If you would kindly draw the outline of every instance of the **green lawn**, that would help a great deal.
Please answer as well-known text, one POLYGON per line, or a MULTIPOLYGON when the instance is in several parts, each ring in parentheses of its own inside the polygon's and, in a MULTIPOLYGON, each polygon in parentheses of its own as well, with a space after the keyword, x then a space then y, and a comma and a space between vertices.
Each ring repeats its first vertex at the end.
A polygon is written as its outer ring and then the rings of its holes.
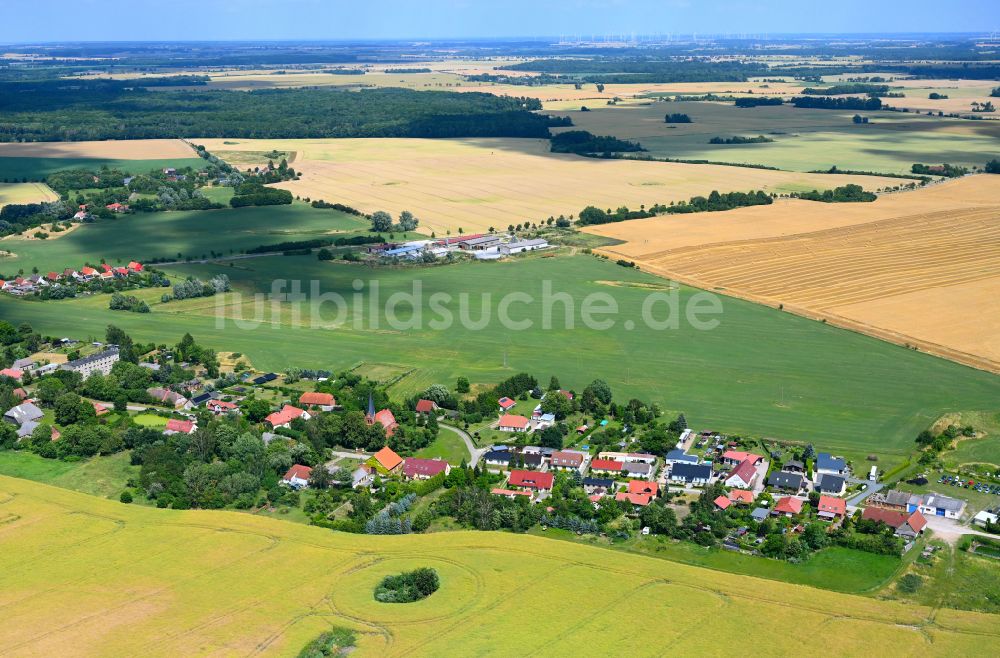
POLYGON ((464 442, 458 435, 448 429, 441 429, 437 438, 429 445, 414 454, 415 457, 428 458, 440 457, 444 459, 453 465, 459 465, 464 460, 468 461, 470 456, 464 442))
POLYGON ((128 452, 105 457, 97 457, 76 462, 68 462, 44 458, 26 451, 0 451, 0 474, 27 479, 103 497, 116 499, 125 488, 127 480, 138 475, 140 467, 131 465, 128 452))
POLYGON ((199 259, 214 252, 226 255, 253 247, 289 241, 333 237, 332 233, 364 230, 369 224, 361 218, 331 210, 314 209, 304 204, 297 203, 291 205, 205 211, 184 211, 134 214, 82 226, 64 237, 42 241, 9 239, 0 244, 0 250, 14 252, 14 256, 0 256, 0 273, 20 268, 29 271, 36 266, 43 271, 71 266, 80 267, 85 260, 96 264, 102 257, 111 263, 158 258, 176 259, 179 253, 185 258, 199 259))
MULTIPOLYGON (((178 266, 175 271, 207 276, 224 270, 241 293, 270 291, 272 280, 298 279, 306 292, 314 279, 324 293, 336 292, 354 301, 353 281, 378 282, 383 304, 393 293, 410 291, 418 279, 424 296, 423 330, 394 328, 381 317, 377 328, 365 310, 369 304, 348 303, 342 315, 334 303, 324 305, 311 323, 308 304, 297 321, 284 303, 279 317, 272 317, 269 302, 259 316, 265 323, 253 328, 215 319, 220 304, 230 318, 240 302, 246 320, 255 317, 248 298, 223 297, 153 305, 151 314, 118 313, 90 300, 39 303, 0 297, 0 316, 16 324, 26 320, 44 334, 101 336, 109 322, 124 328, 138 340, 174 343, 187 330, 201 343, 219 350, 244 352, 259 369, 282 370, 289 366, 340 369, 364 362, 412 365, 417 370, 392 389, 398 398, 416 393, 430 381, 453 386, 457 376, 467 376, 473 384, 494 383, 521 370, 531 372, 544 384, 555 373, 564 387, 581 391, 593 378, 607 379, 619 401, 635 397, 684 412, 693 427, 812 442, 820 449, 899 454, 911 452, 915 435, 945 413, 969 409, 996 409, 1000 400, 1000 377, 810 320, 739 300, 722 297, 718 328, 698 331, 683 321, 678 329, 654 330, 641 322, 641 307, 650 291, 637 286, 608 285, 607 281, 658 282, 654 277, 591 256, 564 256, 504 263, 475 262, 420 269, 378 269, 317 261, 314 257, 272 257, 238 261, 233 268, 214 265, 178 266), (565 328, 561 305, 556 304, 552 329, 541 329, 542 281, 550 281, 554 292, 567 292, 578 305, 591 292, 612 295, 620 310, 612 330, 587 329, 577 317, 574 329, 565 328), (533 320, 531 330, 504 329, 496 320, 499 302, 506 291, 529 291, 537 303, 510 307, 512 318, 533 320), (451 329, 435 330, 428 325, 441 315, 425 305, 436 291, 455 296, 447 306, 457 319, 451 329), (481 294, 488 293, 490 318, 482 331, 463 327, 458 320, 458 293, 468 293, 468 316, 475 321, 484 313, 481 294), (626 329, 625 319, 636 321, 634 330, 626 329)), ((682 308, 696 291, 682 286, 677 294, 682 308)), ((403 322, 411 315, 405 305, 398 308, 403 322)))
POLYGON ((895 588, 884 594, 893 598, 933 607, 939 606, 965 610, 976 610, 995 614, 1000 612, 1000 564, 997 559, 954 549, 941 541, 933 541, 940 549, 930 558, 917 558, 909 570, 923 579, 916 592, 908 593, 895 588))
POLYGON ((552 528, 544 531, 537 527, 529 533, 550 538, 599 545, 706 568, 849 593, 862 593, 874 591, 890 580, 903 565, 898 557, 880 555, 839 547, 826 548, 814 554, 803 562, 797 564, 713 548, 705 548, 689 542, 680 542, 660 537, 636 537, 622 544, 609 544, 607 539, 590 536, 581 539, 569 532, 552 528))
POLYGON ((947 163, 981 166, 996 155, 1000 123, 920 116, 914 113, 861 112, 870 118, 870 124, 856 125, 851 121, 855 112, 795 108, 789 105, 738 109, 732 103, 688 102, 668 102, 642 106, 631 104, 590 108, 590 112, 553 110, 556 115, 571 115, 575 129, 639 141, 653 156, 765 165, 793 171, 825 170, 834 165, 841 169, 909 174, 912 163, 947 163), (773 143, 737 145, 709 145, 711 137, 754 136, 762 134, 774 139, 773 143), (663 121, 665 113, 686 113, 693 119, 692 124, 667 124, 663 121))
POLYGON ((165 427, 167 423, 167 419, 153 414, 141 413, 136 415, 133 419, 135 423, 144 427, 165 427))
POLYGON ((143 174, 153 170, 169 167, 179 168, 188 167, 200 169, 206 165, 206 161, 198 157, 186 158, 140 160, 91 158, 4 157, 0 157, 0 181, 8 180, 19 181, 26 178, 30 181, 40 180, 57 171, 78 168, 97 169, 105 166, 135 174, 143 174))

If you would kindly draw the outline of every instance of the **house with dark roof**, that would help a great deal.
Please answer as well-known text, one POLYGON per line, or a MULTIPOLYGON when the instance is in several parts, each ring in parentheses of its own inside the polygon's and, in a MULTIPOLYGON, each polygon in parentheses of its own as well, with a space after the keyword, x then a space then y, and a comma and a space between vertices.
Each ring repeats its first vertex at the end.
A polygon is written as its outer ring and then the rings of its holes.
POLYGON ((622 472, 625 476, 636 478, 651 479, 655 473, 654 467, 648 463, 636 462, 626 462, 622 468, 622 472))
POLYGON ((611 489, 615 486, 615 482, 613 479, 605 478, 585 477, 582 482, 584 490, 589 494, 604 493, 611 489))
POLYGON ((835 496, 839 496, 843 494, 846 488, 846 480, 842 477, 826 473, 819 476, 815 489, 824 494, 830 494, 835 496))
POLYGON ((668 479, 671 483, 693 486, 703 486, 709 483, 712 478, 712 467, 707 464, 690 464, 678 463, 671 467, 668 479))
POLYGON ((6 411, 4 415, 4 420, 10 423, 20 426, 29 421, 37 422, 41 420, 44 414, 37 406, 30 402, 24 402, 6 411))
POLYGON ((507 467, 510 463, 513 456, 511 452, 507 450, 491 450, 483 455, 483 462, 489 466, 507 467))
POLYGON ((696 464, 701 460, 695 455, 688 454, 679 449, 675 449, 668 452, 665 459, 666 464, 671 465, 679 463, 696 464))
POLYGON ((800 461, 794 460, 790 460, 784 464, 781 469, 783 471, 793 473, 805 473, 805 465, 800 461))
POLYGON ((768 486, 778 489, 796 493, 805 487, 806 481, 803 474, 780 471, 778 472, 772 472, 767 481, 768 486))
POLYGON ((954 519, 959 519, 964 511, 966 505, 965 501, 960 500, 933 493, 929 493, 922 496, 912 496, 908 507, 908 511, 914 511, 918 509, 926 516, 934 515, 954 519))
POLYGON ((840 457, 834 457, 828 453, 818 453, 816 463, 816 472, 817 476, 824 474, 829 474, 833 475, 844 476, 847 470, 846 461, 840 457))
POLYGON ((550 462, 552 469, 579 470, 585 461, 585 457, 582 453, 571 451, 558 451, 551 454, 550 462))

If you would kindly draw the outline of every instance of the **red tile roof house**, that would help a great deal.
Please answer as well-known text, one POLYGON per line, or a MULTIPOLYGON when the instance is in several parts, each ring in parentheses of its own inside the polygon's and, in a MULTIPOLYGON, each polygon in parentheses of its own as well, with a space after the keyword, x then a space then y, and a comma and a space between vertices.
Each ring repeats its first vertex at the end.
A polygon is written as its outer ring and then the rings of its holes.
POLYGON ((307 466, 295 464, 286 473, 282 479, 282 483, 290 486, 296 489, 308 487, 309 480, 313 469, 307 466))
POLYGON ((23 376, 23 371, 19 369, 9 368, 5 368, 0 371, 0 376, 7 377, 11 378, 15 380, 20 381, 23 376))
POLYGON ((653 496, 649 494, 639 493, 620 492, 615 495, 616 501, 623 502, 628 502, 637 507, 644 507, 649 505, 653 501, 653 496))
POLYGON ((507 411, 512 408, 516 405, 516 401, 510 398, 506 397, 501 397, 498 401, 499 406, 502 411, 507 411))
POLYGON ((726 510, 732 503, 728 497, 719 495, 713 502, 718 508, 722 510, 726 510))
POLYGON ((269 423, 274 428, 285 427, 289 427, 293 419, 300 418, 307 420, 312 416, 306 411, 290 405, 285 404, 280 411, 271 413, 265 418, 265 422, 269 423))
POLYGON ((397 453, 387 446, 385 446, 373 455, 366 463, 377 468, 380 472, 389 473, 394 473, 399 471, 404 461, 397 453))
POLYGON ((46 274, 46 278, 50 281, 54 282, 59 280, 60 276, 58 273, 54 272, 50 272, 46 274))
POLYGON ((332 411, 336 403, 334 396, 328 393, 312 392, 304 392, 299 399, 299 403, 306 408, 317 407, 323 411, 332 411))
POLYGON ((558 451, 552 454, 550 460, 551 468, 556 469, 579 470, 584 462, 584 455, 578 452, 558 451))
POLYGON ((190 434, 198 427, 194 421, 184 420, 170 419, 167 423, 163 433, 177 433, 190 434))
POLYGON ((504 414, 499 419, 497 427, 498 431, 511 432, 524 432, 528 431, 529 419, 525 417, 517 415, 504 414))
POLYGON ((425 399, 420 399, 416 404, 415 411, 418 413, 430 413, 438 409, 438 405, 434 401, 425 399))
POLYGON ((622 471, 623 463, 615 460, 601 459, 595 459, 591 461, 590 470, 593 473, 608 473, 617 474, 622 471))
POLYGON ((825 495, 821 495, 818 504, 818 516, 828 520, 835 520, 846 516, 846 501, 843 499, 825 495))
POLYGON ((111 412, 106 406, 98 402, 92 402, 93 406, 96 416, 100 417, 111 412))
POLYGON ((404 462, 403 471, 404 477, 408 479, 429 479, 441 473, 447 475, 450 471, 450 466, 447 461, 439 459, 407 458, 404 462))
POLYGON ((143 271, 143 267, 141 263, 134 261, 130 261, 127 266, 131 271, 139 272, 143 271))
POLYGON ((391 410, 387 409, 383 409, 376 413, 374 416, 372 424, 376 422, 380 424, 384 427, 387 437, 392 437, 398 425, 398 424, 391 410))
POLYGON ((802 512, 803 501, 800 499, 789 497, 783 497, 778 501, 771 513, 777 516, 782 516, 791 517, 802 512))
POLYGON ((630 480, 628 483, 628 493, 637 494, 648 494, 654 497, 658 495, 658 483, 641 480, 630 480))
POLYGON ((911 513, 875 507, 866 507, 861 514, 863 519, 882 522, 894 529, 896 535, 909 538, 913 538, 922 533, 927 524, 926 518, 918 509, 911 513))
POLYGON ((116 213, 121 213, 125 212, 129 210, 129 206, 124 204, 117 203, 107 204, 106 207, 109 210, 116 213))
POLYGON ((538 491, 546 491, 552 489, 554 478, 554 474, 547 472, 541 472, 521 470, 511 470, 507 486, 538 491))
POLYGON ((726 475, 724 482, 725 486, 743 489, 748 489, 752 488, 757 478, 757 472, 753 462, 750 458, 742 462, 726 475))
POLYGON ((233 403, 220 400, 209 400, 206 404, 206 408, 217 416, 225 414, 238 409, 237 405, 233 403))
POLYGON ((764 460, 764 457, 753 453, 733 450, 728 450, 723 453, 722 458, 725 464, 732 466, 736 466, 745 461, 750 460, 755 465, 764 460))
POLYGON ((728 498, 733 502, 739 504, 750 504, 754 501, 755 495, 752 491, 741 489, 733 489, 728 494, 728 498))

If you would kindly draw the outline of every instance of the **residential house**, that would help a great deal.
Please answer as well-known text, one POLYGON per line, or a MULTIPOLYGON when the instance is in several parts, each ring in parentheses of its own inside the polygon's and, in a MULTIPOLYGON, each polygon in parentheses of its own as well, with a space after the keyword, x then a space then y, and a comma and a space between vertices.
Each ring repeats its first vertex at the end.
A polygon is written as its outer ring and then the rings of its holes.
POLYGON ((877 507, 866 507, 862 513, 862 518, 871 521, 881 522, 894 529, 896 535, 909 539, 914 538, 923 532, 927 524, 927 520, 919 509, 911 512, 905 512, 877 507))
POLYGON ((356 489, 363 487, 369 487, 372 483, 374 479, 374 469, 369 468, 364 465, 361 465, 352 472, 352 488, 356 489))
POLYGON ((166 434, 174 434, 178 433, 185 434, 192 434, 197 428, 196 422, 189 420, 170 419, 168 420, 163 433, 166 434))
POLYGON ((668 479, 671 483, 680 484, 690 486, 703 486, 709 483, 712 478, 712 467, 707 464, 694 464, 678 463, 671 467, 668 479))
POLYGON ((846 515, 846 501, 842 498, 835 497, 827 495, 821 495, 818 504, 818 516, 823 519, 832 520, 843 519, 846 515))
POLYGON ((220 397, 219 393, 215 391, 204 392, 191 398, 191 402, 193 406, 200 406, 220 397))
POLYGON ((502 412, 506 412, 512 408, 516 405, 516 401, 508 397, 503 397, 498 400, 498 404, 502 412))
POLYGON ((627 461, 628 453, 623 452, 603 451, 597 454, 597 459, 606 460, 613 460, 623 462, 627 461))
POLYGON ((751 457, 742 462, 725 475, 724 483, 726 486, 744 489, 752 489, 757 478, 757 470, 751 457))
POLYGON ((147 394, 158 403, 177 409, 189 409, 193 408, 193 404, 181 394, 165 388, 159 387, 154 387, 147 389, 147 394))
POLYGON ((590 468, 590 473, 597 473, 618 474, 622 472, 624 463, 620 461, 608 459, 595 459, 591 461, 590 468))
POLYGON ((483 461, 488 466, 494 466, 504 468, 508 467, 511 461, 513 456, 511 452, 507 450, 491 450, 483 455, 483 461))
POLYGON ((520 433, 528 431, 529 419, 521 415, 503 414, 498 421, 497 430, 505 432, 513 432, 520 433))
POLYGON ((90 375, 98 372, 106 376, 110 373, 113 366, 119 359, 119 350, 116 346, 102 351, 61 365, 60 369, 79 373, 83 379, 87 379, 90 375))
POLYGON ((108 414, 110 411, 106 406, 99 402, 92 402, 96 417, 100 417, 108 414))
POLYGON ((391 474, 398 473, 402 468, 403 460, 397 453, 387 446, 385 446, 377 452, 366 462, 375 467, 380 473, 391 474))
POLYGON ((626 453, 624 460, 627 463, 639 463, 651 465, 655 464, 657 460, 657 456, 647 453, 626 453))
POLYGON ((542 466, 544 459, 540 453, 526 453, 522 452, 516 455, 515 459, 519 467, 526 467, 532 469, 538 469, 542 466))
POLYGON ((5 421, 20 426, 29 421, 36 422, 42 419, 44 415, 42 411, 37 406, 30 402, 24 402, 6 411, 3 417, 5 421))
POLYGON ((768 518, 770 514, 770 510, 765 507, 757 507, 752 511, 751 516, 754 520, 758 522, 762 522, 768 518))
POLYGON ((842 495, 846 489, 846 482, 844 478, 839 476, 826 473, 821 475, 815 487, 816 490, 824 494, 830 494, 836 496, 842 495))
POLYGON ((112 212, 117 213, 123 213, 128 211, 130 207, 126 204, 123 204, 116 202, 115 203, 107 204, 105 208, 112 212))
POLYGON ((298 489, 308 487, 310 477, 313 469, 307 466, 295 464, 286 472, 281 481, 294 489, 298 489))
POLYGON ((234 403, 215 399, 207 401, 206 406, 207 409, 217 416, 227 414, 238 410, 238 406, 234 403))
POLYGON ((271 413, 263 419, 274 429, 281 428, 288 428, 293 420, 300 418, 304 420, 310 419, 311 415, 305 410, 286 404, 279 411, 271 413))
POLYGON ((531 494, 529 491, 500 488, 494 488, 490 490, 492 494, 506 497, 512 500, 518 497, 528 497, 530 500, 531 494))
POLYGON ((690 455, 679 449, 675 449, 668 452, 665 459, 666 464, 671 465, 680 463, 693 464, 698 464, 700 460, 696 455, 690 455))
POLYGON ((0 377, 8 377, 17 381, 20 382, 24 374, 22 370, 15 368, 5 368, 0 371, 0 377))
POLYGON ((431 400, 421 399, 416 403, 415 412, 423 414, 430 414, 438 409, 437 403, 431 400))
POLYGON ((641 480, 629 480, 627 492, 634 494, 646 494, 655 498, 659 493, 659 487, 658 483, 641 480))
POLYGON ((583 489, 589 494, 602 494, 614 488, 615 483, 614 479, 587 477, 583 478, 583 489))
POLYGON ((743 489, 733 489, 727 493, 729 500, 736 504, 744 504, 748 505, 754 502, 755 496, 754 491, 743 489))
POLYGON ((336 404, 334 396, 328 393, 314 392, 305 392, 300 397, 298 402, 305 408, 318 408, 323 411, 327 412, 332 411, 336 404))
POLYGON ((806 480, 802 474, 782 471, 777 472, 772 472, 767 481, 768 486, 778 489, 797 493, 806 486, 806 480))
MULTIPOLYGON (((909 505, 910 499, 914 496, 911 493, 897 490, 888 490, 890 491, 876 493, 869 498, 869 506, 877 506, 899 511, 914 511, 909 509, 909 505)), ((917 505, 915 502, 913 509, 916 509, 917 505)))
POLYGON ((555 476, 550 472, 543 472, 520 470, 511 470, 508 482, 508 486, 513 487, 538 491, 546 491, 551 490, 555 476))
POLYGON ((403 475, 406 479, 429 479, 441 473, 447 475, 450 471, 450 466, 447 461, 440 459, 431 459, 415 458, 411 457, 404 460, 403 475))
POLYGON ((725 510, 729 508, 732 503, 732 501, 726 496, 719 495, 713 502, 720 510, 725 510))
POLYGON ((584 464, 585 458, 582 453, 570 451, 557 451, 552 454, 550 460, 550 464, 553 469, 575 470, 579 471, 584 464))
POLYGON ((616 501, 623 502, 628 502, 637 507, 644 507, 649 505, 654 497, 648 494, 624 492, 620 492, 615 495, 616 501))
POLYGON ((818 453, 816 463, 816 475, 817 479, 820 475, 827 474, 841 476, 845 476, 847 471, 846 461, 840 457, 834 457, 827 453, 818 453))
POLYGON ((722 458, 723 462, 728 466, 736 466, 746 461, 750 460, 752 465, 756 465, 764 460, 764 457, 753 453, 734 450, 728 450, 723 453, 722 458))
POLYGON ((784 464, 780 470, 791 473, 805 473, 805 465, 800 461, 794 460, 790 460, 784 464))
POLYGON ((622 473, 627 476, 636 478, 651 479, 655 473, 654 467, 648 463, 638 462, 625 462, 622 467, 622 473))
POLYGON ((791 497, 783 497, 777 501, 772 512, 775 516, 782 516, 791 517, 801 513, 803 506, 803 500, 791 497))

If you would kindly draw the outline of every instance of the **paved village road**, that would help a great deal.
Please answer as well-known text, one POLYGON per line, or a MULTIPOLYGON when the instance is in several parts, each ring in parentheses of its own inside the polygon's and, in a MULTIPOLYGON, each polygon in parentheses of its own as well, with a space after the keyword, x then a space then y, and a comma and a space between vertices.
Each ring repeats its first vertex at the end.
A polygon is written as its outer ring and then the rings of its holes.
POLYGON ((488 452, 488 448, 477 448, 472 440, 471 436, 463 430, 457 427, 443 423, 439 423, 439 427, 457 434, 464 442, 470 455, 470 460, 468 463, 470 467, 474 467, 481 459, 484 454, 488 452))

